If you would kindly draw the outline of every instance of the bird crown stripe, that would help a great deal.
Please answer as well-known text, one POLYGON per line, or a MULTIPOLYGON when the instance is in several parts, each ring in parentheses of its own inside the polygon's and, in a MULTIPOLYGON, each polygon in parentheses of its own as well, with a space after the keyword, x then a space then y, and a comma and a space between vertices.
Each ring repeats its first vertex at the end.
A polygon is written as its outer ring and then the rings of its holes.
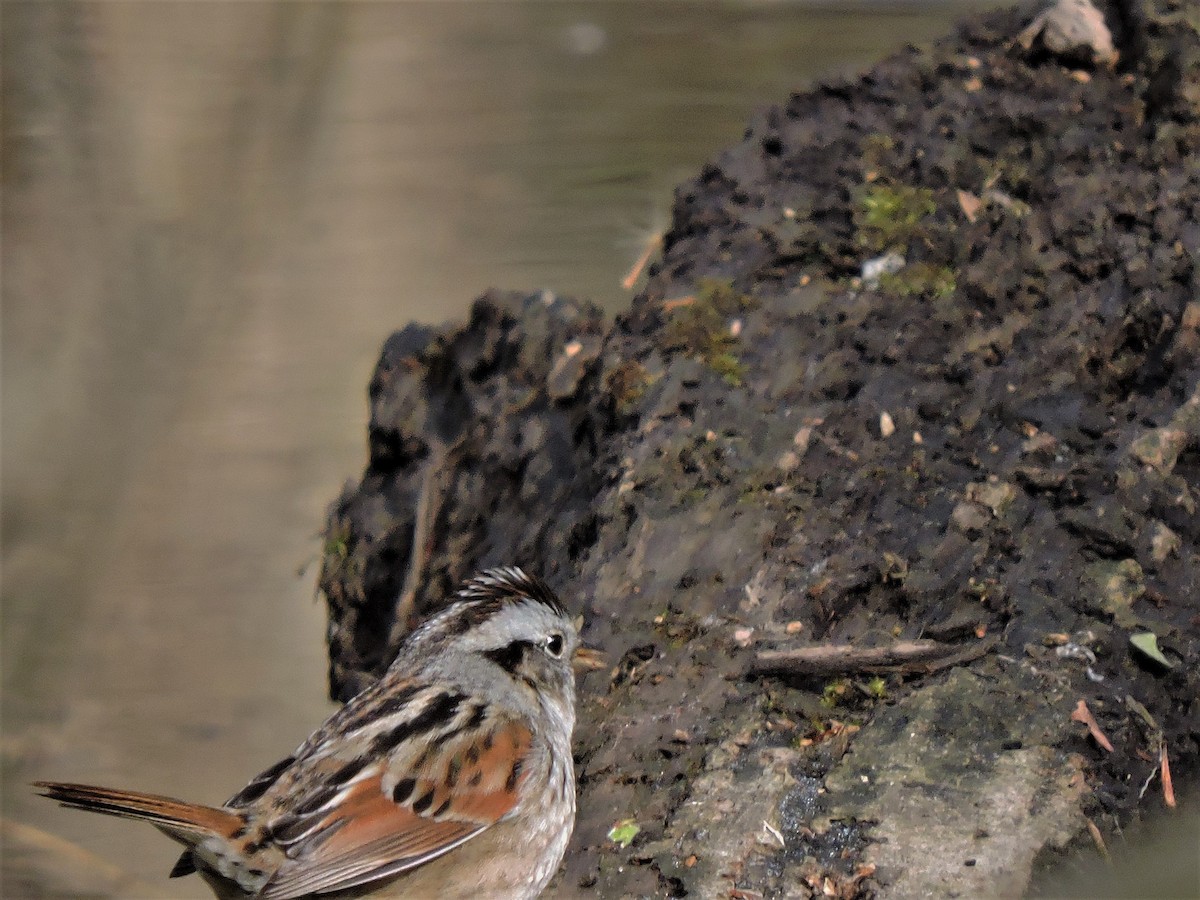
POLYGON ((518 567, 500 567, 486 570, 465 582, 456 595, 458 599, 469 600, 494 599, 504 601, 530 600, 545 605, 557 613, 566 615, 565 609, 552 589, 540 578, 528 574, 518 567))

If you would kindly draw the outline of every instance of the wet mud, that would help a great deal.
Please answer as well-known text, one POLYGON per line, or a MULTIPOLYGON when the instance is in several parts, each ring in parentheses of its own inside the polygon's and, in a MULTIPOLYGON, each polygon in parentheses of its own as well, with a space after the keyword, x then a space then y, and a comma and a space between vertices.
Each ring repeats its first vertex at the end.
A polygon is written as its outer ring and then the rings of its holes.
POLYGON ((480 566, 515 563, 541 573, 583 617, 584 640, 608 653, 610 668, 582 675, 576 749, 581 811, 571 849, 554 889, 561 896, 745 897, 1014 895, 1065 855, 1119 853, 1120 835, 1138 822, 1171 815, 1161 762, 1167 758, 1177 804, 1194 804, 1200 753, 1200 168, 1200 39, 1183 3, 1105 5, 1117 62, 1016 40, 1037 10, 1029 5, 973 20, 927 52, 905 51, 856 78, 819 84, 757 114, 743 137, 677 189, 672 224, 643 290, 614 322, 582 300, 495 292, 478 300, 467 323, 403 329, 387 341, 371 385, 370 464, 330 510, 321 587, 330 609, 331 693, 344 699, 381 672, 402 633, 480 566), (760 674, 759 653, 827 645, 872 649, 930 639, 948 646, 946 663, 851 664, 840 674, 760 674), (1082 699, 1096 727, 1071 719, 1082 699))

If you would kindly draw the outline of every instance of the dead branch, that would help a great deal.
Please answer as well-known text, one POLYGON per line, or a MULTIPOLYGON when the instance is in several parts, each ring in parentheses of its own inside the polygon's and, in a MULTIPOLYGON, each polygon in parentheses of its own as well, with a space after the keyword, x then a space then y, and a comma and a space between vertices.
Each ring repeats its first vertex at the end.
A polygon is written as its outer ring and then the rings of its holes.
POLYGON ((930 673, 979 658, 995 646, 998 638, 992 637, 969 645, 949 644, 931 640, 905 641, 882 647, 859 647, 851 645, 821 645, 785 650, 765 650, 757 653, 749 669, 752 675, 825 676, 863 672, 870 673, 897 672, 930 673))

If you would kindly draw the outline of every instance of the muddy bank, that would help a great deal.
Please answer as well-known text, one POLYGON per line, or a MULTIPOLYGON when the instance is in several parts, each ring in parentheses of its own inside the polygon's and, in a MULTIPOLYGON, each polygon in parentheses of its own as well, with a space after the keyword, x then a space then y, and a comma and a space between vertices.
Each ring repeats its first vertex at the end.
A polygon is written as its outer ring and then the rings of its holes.
POLYGON ((1180 3, 1106 7, 1117 65, 1013 43, 1035 11, 1028 7, 975 20, 927 53, 902 52, 856 80, 824 83, 756 116, 744 137, 677 190, 672 228, 644 289, 613 324, 583 301, 496 293, 480 298, 468 322, 439 329, 410 326, 388 339, 371 385, 370 465, 330 512, 321 587, 330 606, 331 691, 344 698, 375 675, 406 628, 480 566, 512 562, 540 571, 585 618, 585 639, 609 653, 613 668, 583 677, 576 746, 581 812, 559 894, 756 897, 1019 894, 1061 852, 1115 837, 1167 805, 1159 771, 1165 753, 1180 806, 1194 796, 1200 750, 1200 514, 1200 143, 1200 42, 1180 3), (936 640, 934 655, 797 674, 763 665, 763 652, 838 645, 857 650, 936 640), (1070 716, 1083 699, 1112 751, 1070 716), (624 819, 638 828, 624 847, 609 832, 624 819), (888 260, 880 277, 862 280, 867 260, 888 260))

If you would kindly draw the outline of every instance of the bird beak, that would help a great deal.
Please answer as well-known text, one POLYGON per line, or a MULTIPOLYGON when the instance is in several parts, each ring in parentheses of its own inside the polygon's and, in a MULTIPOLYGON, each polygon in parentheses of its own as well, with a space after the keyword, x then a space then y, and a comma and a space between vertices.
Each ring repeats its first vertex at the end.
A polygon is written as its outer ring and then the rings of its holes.
POLYGON ((608 663, 604 653, 594 648, 580 646, 575 651, 572 658, 573 667, 578 671, 592 671, 606 668, 608 663))

